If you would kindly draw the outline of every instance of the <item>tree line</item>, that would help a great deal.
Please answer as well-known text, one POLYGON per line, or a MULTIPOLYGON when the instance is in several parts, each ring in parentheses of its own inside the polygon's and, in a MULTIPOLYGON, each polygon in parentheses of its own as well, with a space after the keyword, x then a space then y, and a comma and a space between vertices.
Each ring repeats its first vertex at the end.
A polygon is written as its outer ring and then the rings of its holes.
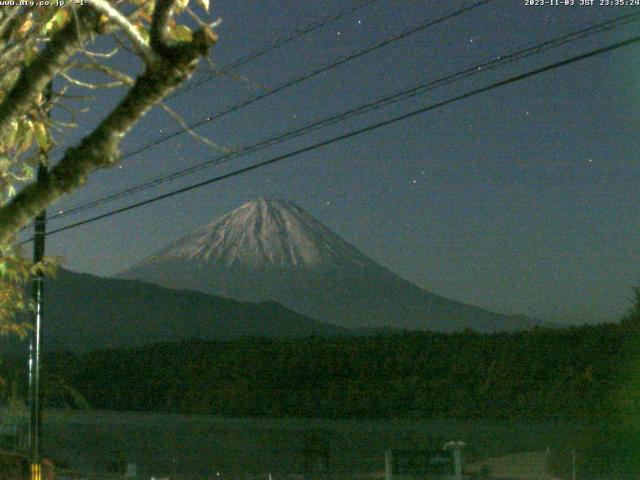
MULTIPOLYGON (((108 350, 78 354, 57 353, 45 355, 44 389, 49 406, 75 404, 81 395, 92 408, 222 415, 331 417, 421 417, 512 418, 599 417, 619 411, 635 410, 639 372, 635 368, 640 352, 635 323, 619 325, 584 326, 559 330, 541 329, 518 333, 479 334, 471 332, 448 334, 415 332, 356 337, 311 337, 299 339, 248 338, 232 341, 190 341, 122 350, 108 350)), ((18 371, 23 359, 4 359, 5 370, 18 371)))

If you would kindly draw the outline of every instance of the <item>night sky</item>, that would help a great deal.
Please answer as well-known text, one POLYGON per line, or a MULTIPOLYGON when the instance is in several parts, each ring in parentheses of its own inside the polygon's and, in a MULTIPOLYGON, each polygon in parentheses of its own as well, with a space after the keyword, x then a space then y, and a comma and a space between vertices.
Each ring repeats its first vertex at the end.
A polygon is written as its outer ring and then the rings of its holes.
MULTIPOLYGON (((292 200, 375 260, 418 285, 439 294, 500 312, 525 314, 542 319, 575 323, 618 320, 630 304, 630 286, 640 283, 640 205, 638 201, 640 134, 640 49, 636 44, 537 76, 332 145, 241 176, 50 237, 47 253, 64 257, 68 269, 110 276, 204 223, 254 198, 268 196, 292 200)), ((498 0, 373 52, 202 127, 197 132, 225 147, 238 147, 411 86, 626 13, 640 12, 640 7, 589 6, 525 6, 525 0, 498 0)), ((192 123, 306 72, 472 2, 423 0, 382 0, 167 102, 192 123)), ((51 229, 238 168, 577 54, 637 35, 640 23, 636 22, 444 87, 188 177, 85 213, 50 222, 51 229)), ((223 19, 212 58, 217 69, 350 4, 342 0, 215 0, 209 17, 223 19)), ((82 190, 49 210, 59 211, 220 154, 184 134, 126 160, 121 167, 96 173, 82 190)), ((160 109, 148 115, 122 145, 125 153, 180 127, 160 109)), ((91 103, 93 109, 67 143, 91 127, 123 91, 121 89, 91 103)), ((211 68, 204 64, 193 80, 205 78, 211 68)), ((130 71, 136 64, 125 59, 118 66, 130 71)))

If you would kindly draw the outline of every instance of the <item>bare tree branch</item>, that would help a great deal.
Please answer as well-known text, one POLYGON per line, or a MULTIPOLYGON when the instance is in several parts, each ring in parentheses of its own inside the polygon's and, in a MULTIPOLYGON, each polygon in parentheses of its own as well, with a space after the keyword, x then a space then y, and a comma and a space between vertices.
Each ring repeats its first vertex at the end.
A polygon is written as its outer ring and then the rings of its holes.
POLYGON ((32 107, 41 93, 52 79, 62 68, 66 62, 78 49, 78 40, 97 28, 98 16, 90 9, 84 9, 79 15, 78 22, 68 22, 66 26, 56 33, 39 56, 27 67, 23 69, 18 79, 0 105, 0 131, 6 128, 11 120, 24 114, 32 107))
POLYGON ((124 73, 118 70, 98 62, 97 62, 92 59, 88 59, 91 61, 88 63, 78 63, 73 65, 73 68, 96 71, 108 76, 116 80, 125 85, 132 86, 135 84, 135 80, 131 77, 124 73))
POLYGON ((70 83, 79 87, 88 89, 92 90, 116 88, 121 87, 125 85, 122 81, 118 81, 103 83, 93 83, 80 80, 73 77, 63 71, 58 74, 70 83))
POLYGON ((176 0, 157 0, 156 6, 153 13, 150 33, 151 39, 151 45, 154 50, 162 55, 170 54, 168 50, 170 48, 166 39, 166 29, 176 0))
POLYGON ((114 56, 118 53, 118 50, 119 49, 115 48, 108 52, 94 52, 87 50, 86 49, 82 51, 83 54, 91 58, 97 57, 98 58, 110 58, 114 56))
POLYGON ((214 149, 223 151, 223 152, 228 154, 233 152, 233 150, 227 147, 218 144, 210 140, 204 136, 199 134, 191 128, 189 126, 183 118, 176 112, 164 103, 160 102, 159 106, 177 122, 183 129, 186 133, 195 139, 214 149))
POLYGON ((122 29, 122 30, 129 39, 137 52, 144 60, 148 64, 154 63, 158 60, 158 56, 148 43, 125 16, 120 11, 115 8, 106 0, 91 0, 91 5, 109 18, 115 24, 122 29))
POLYGON ((22 14, 23 7, 19 6, 19 7, 11 9, 9 13, 5 13, 0 21, 0 38, 5 39, 11 35, 11 30, 15 25, 15 21, 19 18, 19 14, 22 14))
MULTIPOLYGON (((156 41, 152 40, 151 45, 160 59, 154 63, 146 65, 145 71, 136 79, 135 83, 116 107, 78 146, 67 149, 62 159, 42 180, 26 186, 8 203, 0 209, 0 244, 6 242, 23 226, 42 210, 59 198, 84 184, 89 173, 99 168, 111 166, 119 160, 119 144, 121 140, 149 109, 158 103, 191 75, 201 57, 205 57, 216 39, 212 33, 204 29, 195 32, 191 41, 170 45, 165 43, 163 32, 173 4, 172 0, 158 0, 153 18, 156 41)), ((65 32, 61 36, 56 34, 58 45, 51 53, 51 43, 35 62, 50 74, 61 69, 61 61, 69 58, 72 48, 68 46, 78 40, 71 36, 76 34, 76 28, 67 26, 60 32, 65 32)), ((17 104, 10 108, 6 106, 6 100, 0 107, 0 127, 32 98, 19 98, 11 101, 17 104)), ((37 70, 28 76, 28 80, 41 82, 43 78, 51 78, 37 70)), ((28 81, 24 86, 35 89, 28 81)), ((79 15, 84 15, 84 9, 79 15)))

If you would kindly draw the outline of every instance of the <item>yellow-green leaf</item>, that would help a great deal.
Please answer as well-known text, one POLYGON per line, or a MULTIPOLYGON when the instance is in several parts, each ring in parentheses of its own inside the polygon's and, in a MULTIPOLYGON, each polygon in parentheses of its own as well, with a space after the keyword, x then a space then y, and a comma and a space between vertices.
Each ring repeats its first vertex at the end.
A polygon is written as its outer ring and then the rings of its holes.
POLYGON ((18 122, 14 118, 10 123, 3 137, 3 143, 9 147, 9 148, 13 146, 15 142, 18 131, 18 122))
POLYGON ((24 36, 31 28, 33 26, 33 22, 29 17, 20 27, 17 32, 20 36, 24 36))
POLYGON ((33 140, 34 130, 34 124, 29 120, 21 122, 19 129, 18 140, 19 144, 17 150, 21 153, 29 149, 31 145, 33 140))
POLYGON ((38 52, 36 48, 33 44, 28 44, 25 48, 24 56, 24 60, 25 66, 29 66, 32 62, 37 56, 38 52))
POLYGON ((25 179, 33 179, 34 177, 34 168, 28 165, 23 165, 22 170, 22 174, 25 179))
POLYGON ((176 13, 179 13, 183 10, 188 6, 190 0, 177 0, 175 4, 175 9, 176 13))
POLYGON ((188 42, 192 41, 192 31, 187 27, 183 25, 178 25, 176 28, 175 34, 177 39, 181 41, 188 42))
POLYGON ((62 28, 65 24, 68 18, 69 14, 67 10, 61 8, 56 11, 54 15, 46 22, 43 29, 44 31, 43 33, 49 34, 62 28))
POLYGON ((58 10, 54 16, 53 19, 58 29, 62 28, 65 25, 69 18, 69 11, 66 9, 58 9, 58 10))
POLYGON ((135 22, 137 23, 133 25, 136 29, 147 42, 150 40, 150 35, 148 30, 143 26, 141 22, 135 22))
POLYGON ((38 122, 34 124, 34 129, 39 147, 43 150, 48 149, 50 145, 50 141, 47 129, 43 122, 38 122))

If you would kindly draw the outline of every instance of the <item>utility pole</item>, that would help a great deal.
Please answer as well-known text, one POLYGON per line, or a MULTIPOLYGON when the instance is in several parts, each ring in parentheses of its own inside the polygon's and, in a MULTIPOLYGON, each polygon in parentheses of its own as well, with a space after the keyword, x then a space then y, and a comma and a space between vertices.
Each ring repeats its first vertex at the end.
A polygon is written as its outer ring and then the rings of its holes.
MULTIPOLYGON (((29 371, 28 375, 29 385, 29 438, 30 480, 42 480, 42 464, 40 456, 40 440, 42 428, 42 411, 40 385, 41 333, 43 309, 44 277, 42 272, 38 271, 33 278, 32 287, 32 293, 35 310, 30 341, 29 356, 29 371)), ((36 216, 34 223, 34 238, 33 261, 37 263, 43 260, 45 251, 46 223, 46 209, 36 216)), ((39 153, 39 162, 36 181, 40 182, 45 180, 48 173, 48 148, 41 147, 39 153)), ((44 104, 47 111, 47 117, 50 117, 52 86, 50 82, 46 87, 44 104)))

